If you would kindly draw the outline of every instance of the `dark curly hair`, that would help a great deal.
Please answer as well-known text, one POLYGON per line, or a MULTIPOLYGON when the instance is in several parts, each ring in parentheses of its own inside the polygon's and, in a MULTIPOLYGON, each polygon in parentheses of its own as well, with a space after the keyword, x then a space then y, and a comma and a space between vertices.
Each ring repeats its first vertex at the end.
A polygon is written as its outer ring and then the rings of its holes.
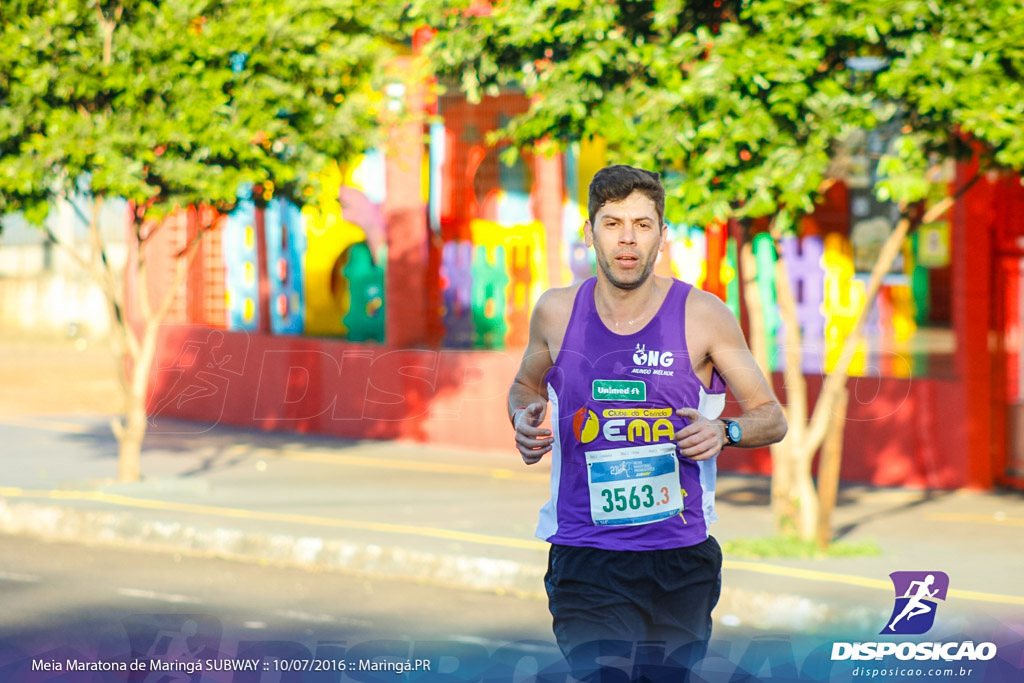
POLYGON ((604 168, 597 172, 589 185, 588 198, 588 217, 592 224, 595 215, 603 205, 609 202, 624 200, 635 191, 641 192, 654 202, 660 225, 664 225, 665 193, 659 173, 625 165, 613 165, 604 168))

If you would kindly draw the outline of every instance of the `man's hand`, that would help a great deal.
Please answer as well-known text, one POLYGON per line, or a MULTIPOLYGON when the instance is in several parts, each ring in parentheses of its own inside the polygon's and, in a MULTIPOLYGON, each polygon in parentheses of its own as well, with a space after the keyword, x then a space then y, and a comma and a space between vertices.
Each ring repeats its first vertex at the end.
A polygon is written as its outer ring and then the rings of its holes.
POLYGON ((540 428, 546 412, 546 403, 536 401, 521 409, 517 409, 514 414, 514 420, 516 444, 524 462, 528 465, 536 464, 551 449, 553 441, 550 430, 540 428))
POLYGON ((677 415, 690 421, 688 425, 675 436, 681 454, 694 461, 701 461, 709 459, 721 451, 726 442, 724 425, 719 421, 710 421, 693 408, 681 408, 675 411, 677 415))

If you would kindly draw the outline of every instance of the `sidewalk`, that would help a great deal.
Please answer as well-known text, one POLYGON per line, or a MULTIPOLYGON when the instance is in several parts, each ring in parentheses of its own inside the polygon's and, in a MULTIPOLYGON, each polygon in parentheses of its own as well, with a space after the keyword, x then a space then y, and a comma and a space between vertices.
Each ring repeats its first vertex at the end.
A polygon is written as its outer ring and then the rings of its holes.
MULTIPOLYGON (((548 464, 526 468, 511 447, 507 453, 467 453, 389 442, 347 442, 313 436, 262 433, 164 420, 148 434, 142 464, 143 482, 116 484, 116 446, 104 420, 90 416, 0 418, 0 533, 208 555, 253 562, 404 577, 542 598, 547 545, 533 536, 538 510, 548 496, 548 464)), ((993 624, 1024 624, 1024 498, 1018 493, 922 492, 847 486, 833 518, 844 540, 875 542, 882 554, 851 558, 746 560, 725 555, 723 595, 715 614, 718 625, 800 633, 847 631, 872 639, 892 610, 894 591, 887 575, 896 570, 944 571, 951 579, 942 621, 949 632, 993 624)), ((767 479, 722 475, 718 484, 718 523, 712 532, 721 542, 772 534, 767 479)))

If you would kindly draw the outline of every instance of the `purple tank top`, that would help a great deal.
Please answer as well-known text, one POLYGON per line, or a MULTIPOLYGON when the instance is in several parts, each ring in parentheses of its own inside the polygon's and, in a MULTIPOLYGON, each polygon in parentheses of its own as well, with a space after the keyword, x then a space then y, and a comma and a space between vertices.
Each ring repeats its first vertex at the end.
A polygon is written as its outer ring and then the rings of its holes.
POLYGON ((677 454, 674 438, 688 422, 674 413, 680 407, 694 407, 711 420, 719 415, 724 407, 725 387, 716 370, 708 388, 693 373, 685 336, 685 303, 692 286, 674 279, 658 314, 640 331, 626 336, 611 332, 599 317, 594 301, 595 277, 579 286, 561 350, 546 377, 554 442, 552 449, 551 499, 542 508, 536 536, 553 543, 616 550, 647 550, 685 547, 705 541, 714 515, 715 458, 698 463, 677 454))

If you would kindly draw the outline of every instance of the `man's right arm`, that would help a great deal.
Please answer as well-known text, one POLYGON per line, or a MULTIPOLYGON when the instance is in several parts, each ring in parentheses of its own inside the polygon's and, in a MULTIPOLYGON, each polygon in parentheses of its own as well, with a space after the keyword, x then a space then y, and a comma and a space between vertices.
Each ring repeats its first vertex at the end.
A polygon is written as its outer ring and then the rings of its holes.
POLYGON ((549 343, 550 320, 553 307, 549 291, 540 297, 531 316, 529 338, 520 367, 511 385, 508 396, 508 412, 515 430, 516 445, 525 463, 529 465, 537 463, 550 449, 553 441, 550 430, 541 428, 547 409, 545 377, 547 372, 553 365, 549 343))

